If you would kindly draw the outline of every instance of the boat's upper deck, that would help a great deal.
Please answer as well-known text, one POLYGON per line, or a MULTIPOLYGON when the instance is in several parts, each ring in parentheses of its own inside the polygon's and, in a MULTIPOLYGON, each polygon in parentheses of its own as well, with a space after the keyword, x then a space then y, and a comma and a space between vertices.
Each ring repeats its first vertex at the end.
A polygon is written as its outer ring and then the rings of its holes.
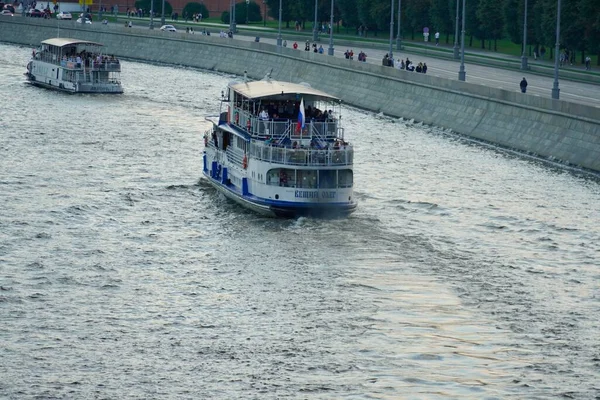
POLYGON ((269 80, 230 84, 228 97, 222 99, 228 106, 228 110, 220 115, 219 126, 226 123, 235 127, 252 139, 269 141, 279 145, 292 147, 294 143, 299 146, 312 144, 317 147, 325 147, 329 144, 344 140, 344 131, 341 125, 341 110, 340 99, 305 85, 274 81, 269 80))
POLYGON ((41 42, 41 46, 38 50, 33 52, 33 59, 42 61, 56 65, 60 65, 66 69, 75 70, 87 70, 98 71, 121 72, 121 67, 120 62, 115 56, 103 55, 102 50, 103 44, 75 39, 63 38, 53 38, 41 42))

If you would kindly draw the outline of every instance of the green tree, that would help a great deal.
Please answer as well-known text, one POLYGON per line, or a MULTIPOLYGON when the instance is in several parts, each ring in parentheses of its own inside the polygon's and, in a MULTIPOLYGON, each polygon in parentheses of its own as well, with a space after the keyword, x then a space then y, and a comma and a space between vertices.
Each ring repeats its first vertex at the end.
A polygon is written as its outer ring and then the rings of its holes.
POLYGON ((585 53, 587 50, 590 54, 594 54, 598 57, 597 64, 600 65, 600 12, 598 12, 598 4, 597 0, 580 0, 578 7, 580 11, 580 14, 578 22, 583 28, 584 34, 582 50, 582 62, 585 57, 585 53))
POLYGON ((371 32, 376 35, 378 28, 377 23, 371 12, 371 6, 374 1, 370 0, 356 0, 356 4, 357 8, 356 13, 360 24, 367 28, 367 36, 371 32))
MULTIPOLYGON (((569 49, 570 51, 579 50, 583 51, 585 47, 585 42, 584 38, 585 34, 585 27, 581 22, 582 20, 579 7, 579 0, 562 0, 561 11, 561 40, 565 47, 569 49)), ((596 3, 598 7, 596 13, 600 12, 600 4, 596 3)))
POLYGON ((494 40, 494 51, 497 51, 497 40, 502 38, 504 27, 504 21, 502 9, 502 3, 497 0, 481 0, 477 8, 476 14, 481 31, 486 33, 484 39, 490 39, 490 48, 491 46, 491 40, 494 40))
POLYGON ((230 12, 228 11, 224 11, 221 15, 221 22, 225 24, 229 24, 230 22, 230 12))
POLYGON ((520 0, 505 0, 504 5, 504 15, 506 27, 506 32, 508 36, 513 43, 522 43, 522 24, 519 24, 518 21, 523 21, 523 13, 518 11, 523 9, 521 3, 523 2, 520 0))
POLYGON ((198 13, 202 14, 202 18, 204 19, 209 17, 209 11, 203 3, 191 2, 185 5, 181 13, 186 15, 191 16, 198 13))
MULTIPOLYGON (((342 20, 345 27, 354 27, 359 28, 357 27, 363 24, 363 23, 359 17, 358 6, 356 0, 345 0, 347 1, 339 2, 337 4, 340 12, 340 16, 342 20)), ((324 15, 325 13, 329 16, 330 10, 326 10, 323 14, 320 13, 322 8, 319 4, 319 15, 324 15)))
POLYGON ((446 43, 449 43, 449 36, 454 33, 455 17, 455 6, 456 2, 452 0, 431 0, 431 7, 429 11, 429 15, 432 26, 433 33, 437 31, 446 35, 446 43))
POLYGON ((260 6, 256 2, 252 1, 248 3, 244 1, 236 4, 236 24, 242 24, 262 21, 262 16, 260 6))
POLYGON ((411 39, 414 40, 416 32, 423 32, 423 27, 429 27, 430 23, 429 16, 430 0, 421 0, 417 1, 412 1, 407 4, 405 12, 406 16, 404 19, 411 33, 411 39))
MULTIPOLYGON (((292 7, 291 2, 287 1, 282 1, 282 21, 286 23, 286 28, 290 28, 290 21, 294 18, 292 14, 292 7)), ((280 0, 266 0, 269 16, 278 21, 279 19, 279 8, 280 0)))
MULTIPOLYGON (((149 13, 152 7, 151 0, 136 0, 133 7, 143 9, 145 13, 149 13)), ((173 14, 173 9, 171 5, 168 1, 165 1, 165 16, 169 16, 173 14)), ((154 11, 155 15, 162 15, 162 3, 155 2, 154 7, 154 11)))

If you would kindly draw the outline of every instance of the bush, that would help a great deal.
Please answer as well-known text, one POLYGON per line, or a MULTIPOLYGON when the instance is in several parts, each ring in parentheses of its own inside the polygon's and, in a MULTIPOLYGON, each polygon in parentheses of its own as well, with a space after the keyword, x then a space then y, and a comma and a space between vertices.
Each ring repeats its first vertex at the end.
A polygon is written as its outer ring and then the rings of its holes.
POLYGON ((182 14, 182 15, 186 15, 191 19, 194 14, 198 14, 198 13, 202 14, 202 19, 210 18, 209 17, 209 12, 207 8, 204 4, 195 2, 191 2, 193 3, 187 3, 183 9, 182 14))
POLYGON ((249 23, 256 22, 260 22, 263 20, 261 12, 260 5, 253 1, 250 1, 247 5, 245 1, 236 4, 236 17, 237 23, 245 23, 247 20, 249 23))
POLYGON ((229 11, 224 11, 221 16, 221 22, 225 24, 229 24, 230 20, 230 15, 229 11))
MULTIPOLYGON (((253 2, 247 3, 243 1, 236 4, 236 11, 235 15, 236 19, 236 24, 245 24, 247 20, 249 23, 254 22, 259 22, 263 21, 260 7, 257 3, 253 2), (248 19, 246 16, 248 13, 248 19)), ((224 11, 221 16, 221 21, 224 23, 229 24, 230 15, 229 11, 224 11)))
MULTIPOLYGON (((140 8, 144 10, 145 15, 149 15, 151 9, 152 3, 151 5, 151 0, 137 0, 134 4, 134 8, 140 8)), ((154 10, 155 16, 161 16, 162 12, 162 2, 157 3, 155 0, 154 5, 154 10)), ((173 11, 173 9, 169 2, 165 0, 165 17, 170 17, 173 11)))

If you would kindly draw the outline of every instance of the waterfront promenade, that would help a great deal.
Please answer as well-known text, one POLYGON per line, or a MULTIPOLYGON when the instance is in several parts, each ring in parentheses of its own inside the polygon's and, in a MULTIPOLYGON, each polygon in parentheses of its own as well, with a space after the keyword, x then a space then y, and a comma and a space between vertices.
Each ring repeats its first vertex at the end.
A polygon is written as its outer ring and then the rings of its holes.
MULTIPOLYGON (((533 70, 523 71, 513 66, 521 64, 521 58, 514 56, 477 49, 467 48, 465 52, 466 81, 490 87, 519 92, 519 83, 524 76, 528 81, 527 94, 550 98, 554 82, 553 71, 554 64, 547 53, 544 61, 528 58, 529 65, 533 70)), ((398 51, 394 42, 393 55, 395 60, 408 58, 414 63, 424 62, 429 67, 426 74, 447 79, 458 80, 458 72, 460 68, 460 61, 449 57, 452 47, 441 43, 437 48, 433 42, 426 43, 406 42, 402 50, 398 51)), ((560 100, 598 106, 600 119, 600 70, 597 66, 586 72, 583 65, 563 67, 559 73, 560 100)), ((340 38, 334 37, 334 56, 343 59, 346 50, 351 49, 354 53, 354 60, 348 60, 348 63, 357 63, 358 53, 363 50, 367 55, 367 63, 381 65, 384 55, 389 53, 389 45, 380 39, 364 40, 358 41, 346 36, 340 38)), ((270 28, 263 28, 252 26, 250 30, 238 25, 238 33, 234 38, 238 40, 253 41, 258 35, 260 42, 276 45, 277 31, 270 28)), ((287 47, 291 49, 294 42, 298 42, 298 51, 304 52, 304 45, 307 39, 312 44, 312 33, 284 31, 281 37, 287 41, 287 47)), ((212 35, 218 35, 221 30, 228 30, 228 25, 204 23, 196 24, 180 24, 184 35, 186 26, 193 26, 196 36, 204 29, 210 30, 212 35)), ((323 46, 326 58, 329 45, 329 37, 322 35, 316 43, 323 46)), ((139 29, 149 29, 143 20, 134 26, 139 29)), ((417 72, 402 71, 407 74, 417 72)))

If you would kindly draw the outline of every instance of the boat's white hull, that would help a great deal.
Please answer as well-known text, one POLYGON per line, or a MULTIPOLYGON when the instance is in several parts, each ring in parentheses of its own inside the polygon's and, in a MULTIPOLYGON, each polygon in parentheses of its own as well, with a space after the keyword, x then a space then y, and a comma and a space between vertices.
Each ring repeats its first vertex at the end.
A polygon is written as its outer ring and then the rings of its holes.
POLYGON ((33 85, 49 89, 71 93, 91 93, 120 94, 124 92, 120 83, 112 82, 71 81, 62 80, 63 68, 57 65, 37 60, 32 60, 28 65, 26 76, 28 81, 33 85))
MULTIPOLYGON (((262 169, 258 162, 252 160, 248 161, 254 168, 250 167, 246 170, 241 171, 233 165, 229 165, 225 162, 219 164, 217 170, 209 163, 206 151, 204 152, 203 177, 216 189, 228 198, 250 210, 266 216, 291 217, 306 216, 333 217, 345 216, 355 211, 357 204, 352 200, 352 188, 334 189, 304 189, 300 188, 262 185, 249 178, 253 172, 258 173, 262 169), (338 199, 348 199, 346 202, 338 199)), ((271 164, 267 167, 277 167, 271 164)))

